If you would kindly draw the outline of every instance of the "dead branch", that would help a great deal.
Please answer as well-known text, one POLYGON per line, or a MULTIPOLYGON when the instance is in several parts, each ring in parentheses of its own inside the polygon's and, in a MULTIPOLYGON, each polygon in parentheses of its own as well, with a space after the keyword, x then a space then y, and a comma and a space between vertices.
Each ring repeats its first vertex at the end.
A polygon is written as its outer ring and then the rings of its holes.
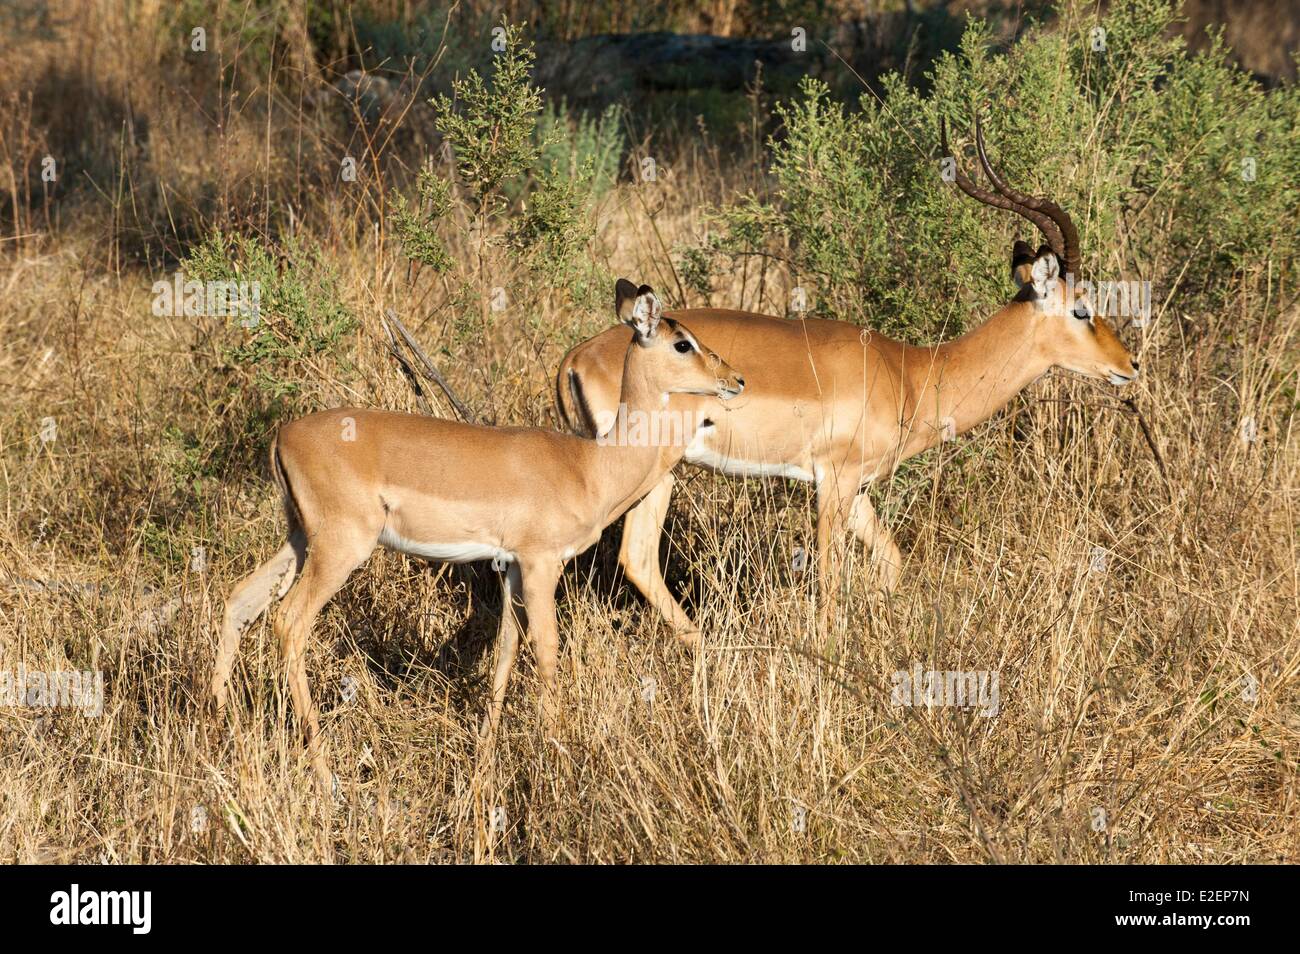
POLYGON ((471 424, 477 423, 475 416, 457 397, 445 379, 392 309, 386 309, 387 320, 381 319, 389 339, 389 349, 415 391, 418 403, 426 414, 431 412, 416 374, 416 370, 399 350, 396 338, 389 323, 396 328, 404 344, 419 363, 421 375, 438 385, 461 420, 471 424))

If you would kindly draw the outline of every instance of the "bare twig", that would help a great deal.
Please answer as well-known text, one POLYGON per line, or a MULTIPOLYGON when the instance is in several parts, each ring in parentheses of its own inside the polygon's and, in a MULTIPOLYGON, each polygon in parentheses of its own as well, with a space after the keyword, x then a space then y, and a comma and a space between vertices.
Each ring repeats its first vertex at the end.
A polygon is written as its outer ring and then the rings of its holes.
POLYGON ((395 327, 405 345, 418 361, 421 366, 420 370, 424 377, 438 385, 462 421, 472 424, 478 423, 475 416, 457 397, 439 371, 391 308, 386 310, 387 320, 383 323, 390 340, 390 350, 396 358, 413 386, 424 410, 428 413, 428 406, 424 401, 414 371, 409 363, 399 354, 389 322, 395 327))
POLYGON ((1137 406, 1134 398, 1125 398, 1121 402, 1136 418, 1145 439, 1152 453, 1155 462, 1168 489, 1169 481, 1165 464, 1148 424, 1144 416, 1137 406))
POLYGON ((389 323, 381 316, 381 322, 388 339, 388 346, 390 354, 397 363, 404 376, 414 391, 417 403, 424 414, 432 415, 432 410, 425 396, 423 387, 415 370, 399 346, 398 341, 389 323))

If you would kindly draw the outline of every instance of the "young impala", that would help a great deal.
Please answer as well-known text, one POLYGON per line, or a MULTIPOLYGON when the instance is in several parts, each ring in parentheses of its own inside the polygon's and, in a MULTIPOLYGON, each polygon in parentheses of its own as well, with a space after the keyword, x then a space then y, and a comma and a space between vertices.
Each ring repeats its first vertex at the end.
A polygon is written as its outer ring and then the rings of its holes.
MULTIPOLYGON (((791 478, 816 484, 818 559, 823 626, 832 620, 842 565, 839 553, 846 525, 865 546, 871 573, 881 590, 894 587, 901 564, 900 552, 863 491, 871 480, 890 475, 900 462, 986 420, 1034 380, 1055 366, 1120 385, 1137 378, 1137 364, 1104 320, 1093 315, 1085 295, 1074 294, 1060 272, 1079 277, 1079 239, 1072 221, 1054 202, 1020 193, 1005 184, 988 161, 977 119, 976 139, 980 161, 995 191, 980 188, 958 169, 955 184, 978 201, 1021 215, 1038 226, 1048 241, 1037 250, 1018 240, 1012 254, 1012 274, 1020 292, 980 327, 951 342, 916 348, 838 321, 776 318, 740 311, 689 308, 675 314, 745 368, 749 382, 744 400, 730 403, 711 429, 701 431, 684 455, 687 462, 732 475, 791 478)), ((613 327, 570 350, 559 368, 556 383, 558 409, 567 427, 579 433, 594 433, 617 401, 628 331, 613 327)), ((697 641, 700 631, 665 586, 659 564, 659 539, 674 483, 669 473, 625 519, 620 559, 626 574, 685 642, 697 641)), ((943 154, 949 156, 946 129, 942 131, 943 154)))
MULTIPOLYGON (((558 640, 553 596, 563 564, 596 541, 604 528, 661 481, 708 419, 690 416, 676 418, 680 426, 673 441, 653 440, 642 426, 641 439, 610 443, 534 428, 485 427, 386 411, 345 408, 312 414, 282 427, 271 446, 271 468, 282 493, 289 530, 286 545, 235 587, 228 599, 211 688, 219 712, 226 705, 227 685, 243 631, 279 596, 285 597, 273 620, 287 672, 295 712, 304 727, 312 766, 323 785, 329 782, 316 709, 308 687, 304 658, 307 639, 319 611, 378 545, 434 560, 461 562, 492 559, 501 573, 502 611, 490 705, 483 731, 495 731, 519 641, 518 600, 522 603, 543 686, 543 714, 552 714, 558 640)), ((629 327, 615 399, 624 405, 624 418, 663 415, 670 394, 701 395, 726 401, 741 393, 745 381, 680 324, 665 318, 653 290, 620 279, 616 287, 615 311, 629 327)))

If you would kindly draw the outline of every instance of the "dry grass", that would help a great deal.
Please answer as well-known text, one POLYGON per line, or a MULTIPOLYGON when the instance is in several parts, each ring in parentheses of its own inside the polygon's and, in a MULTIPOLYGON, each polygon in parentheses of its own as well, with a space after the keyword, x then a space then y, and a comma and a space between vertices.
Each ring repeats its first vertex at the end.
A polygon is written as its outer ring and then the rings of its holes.
MULTIPOLYGON (((226 591, 280 539, 279 507, 246 446, 218 479, 177 489, 178 448, 165 429, 219 436, 249 383, 219 361, 220 336, 200 322, 151 316, 149 285, 171 267, 143 268, 108 250, 88 199, 87 220, 1 246, 0 576, 94 582, 96 591, 0 590, 0 669, 105 671, 105 713, 0 707, 0 860, 158 863, 515 861, 548 862, 1195 862, 1296 861, 1300 838, 1296 436, 1273 398, 1294 378, 1295 308, 1267 327, 1252 323, 1260 281, 1242 282, 1240 324, 1197 322, 1171 301, 1149 327, 1124 330, 1145 371, 1136 393, 1168 468, 1163 482, 1136 422, 1107 389, 1057 374, 1033 386, 1007 413, 911 467, 885 491, 885 509, 908 555, 903 586, 886 604, 849 601, 839 660, 818 657, 808 575, 792 571, 790 553, 811 539, 807 490, 687 471, 669 521, 669 581, 682 587, 707 636, 700 652, 682 651, 615 573, 616 531, 567 569, 560 594, 562 723, 549 741, 535 727, 536 685, 524 654, 496 753, 475 752, 498 598, 488 569, 447 569, 378 553, 321 615, 308 664, 341 790, 336 806, 321 803, 289 720, 276 649, 264 620, 246 638, 228 723, 207 715, 202 697, 226 591), (997 670, 999 714, 890 706, 891 673, 917 665, 934 670, 997 670), (173 596, 182 606, 171 624, 150 630, 140 613, 173 596), (1257 440, 1240 439, 1242 414, 1258 416, 1257 440), (189 546, 205 547, 206 568, 189 568, 189 546), (59 425, 55 442, 36 436, 46 416, 59 425)), ((424 341, 456 349, 447 369, 465 399, 500 422, 551 424, 550 377, 564 349, 609 320, 543 295, 527 303, 528 322, 502 319, 492 340, 468 338, 439 313, 418 330, 424 341)), ((356 209, 323 196, 305 232, 329 246, 361 326, 347 345, 354 368, 324 367, 303 385, 305 406, 351 402, 411 409, 413 399, 385 355, 377 320, 384 307, 422 314, 398 253, 352 224, 356 209)), ((612 271, 663 285, 663 248, 698 229, 701 202, 726 194, 727 174, 706 155, 683 159, 650 202, 625 184, 604 205, 596 254, 612 271)), ((254 154, 232 183, 272 174, 254 154)), ((716 305, 739 300, 738 284, 714 295, 716 305)), ((153 123, 178 122, 158 101, 153 123)))

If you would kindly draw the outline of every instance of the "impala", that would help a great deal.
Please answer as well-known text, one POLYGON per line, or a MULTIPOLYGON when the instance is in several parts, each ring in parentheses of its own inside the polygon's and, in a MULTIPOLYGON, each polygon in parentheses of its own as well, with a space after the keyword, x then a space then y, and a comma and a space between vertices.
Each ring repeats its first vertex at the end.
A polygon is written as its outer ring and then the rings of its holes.
MULTIPOLYGON (((979 327, 955 340, 933 346, 912 346, 834 320, 786 319, 723 309, 689 309, 674 313, 747 370, 746 398, 729 404, 711 428, 699 432, 683 457, 689 463, 731 475, 791 478, 816 485, 816 537, 823 627, 832 621, 842 566, 841 545, 846 527, 865 545, 870 580, 882 591, 894 588, 902 564, 900 552, 863 490, 871 481, 891 474, 900 462, 988 419, 1030 383, 1055 366, 1118 385, 1135 380, 1139 367, 1108 325, 1062 275, 1079 277, 1079 236, 1068 215, 1052 201, 1020 193, 1003 182, 988 159, 977 118, 976 137, 979 159, 995 191, 983 190, 957 168, 956 186, 982 203, 1019 214, 1037 226, 1048 241, 1036 250, 1018 239, 1012 251, 1012 276, 1020 292, 979 327)), ((556 380, 556 402, 565 425, 578 433, 595 433, 617 400, 628 331, 616 326, 576 346, 562 361, 556 380)), ((659 564, 659 540, 674 484, 668 474, 625 519, 620 557, 626 575, 686 643, 697 641, 700 631, 665 586, 659 564)), ((941 129, 943 155, 949 156, 945 127, 941 129)))
MULTIPOLYGON (((225 709, 228 682, 243 632, 277 597, 284 597, 273 618, 296 715, 304 729, 312 767, 322 784, 331 781, 303 660, 308 636, 319 611, 378 545, 441 562, 492 560, 501 573, 502 612, 485 736, 495 733, 523 625, 518 616, 520 601, 543 685, 543 717, 553 715, 558 642, 554 598, 562 564, 597 541, 603 529, 663 479, 708 419, 688 416, 676 442, 627 441, 613 445, 537 428, 487 427, 385 411, 346 408, 315 413, 281 427, 270 449, 271 470, 282 494, 289 529, 287 543, 235 587, 228 600, 210 688, 218 711, 225 709)), ((661 414, 671 395, 696 395, 700 407, 740 394, 745 381, 678 322, 665 318, 652 288, 618 281, 614 309, 630 329, 616 395, 630 416, 661 414)))

